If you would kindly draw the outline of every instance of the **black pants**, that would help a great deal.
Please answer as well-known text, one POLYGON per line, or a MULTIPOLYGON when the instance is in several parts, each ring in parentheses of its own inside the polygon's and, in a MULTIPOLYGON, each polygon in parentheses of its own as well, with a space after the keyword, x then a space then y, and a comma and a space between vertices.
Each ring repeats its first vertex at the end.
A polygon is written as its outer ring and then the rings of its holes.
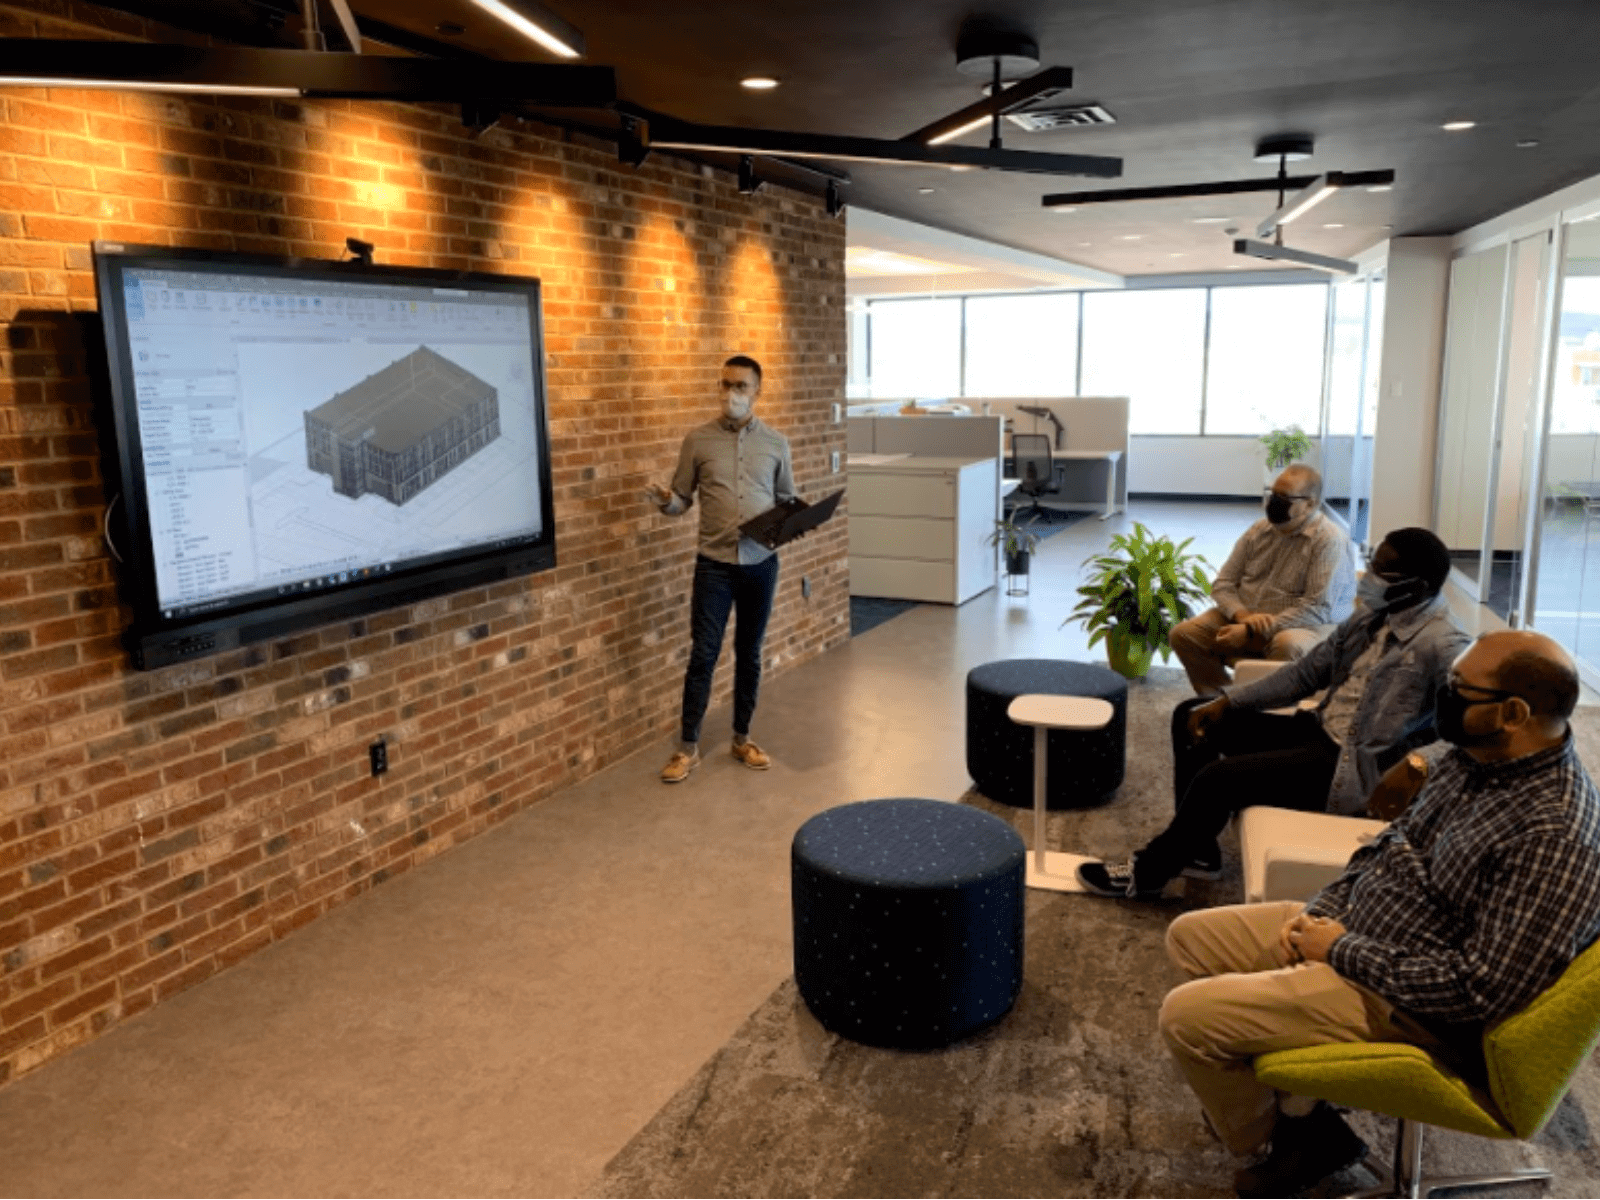
POLYGON ((1173 713, 1172 725, 1177 811, 1170 825, 1139 852, 1139 887, 1152 887, 1177 875, 1190 861, 1218 856, 1217 839, 1235 812, 1255 803, 1311 811, 1324 811, 1340 751, 1311 712, 1282 716, 1231 708, 1203 739, 1195 740, 1186 727, 1190 710, 1207 700, 1198 698, 1179 705, 1173 713))
POLYGON ((684 744, 697 744, 703 718, 709 702, 715 667, 720 654, 730 610, 735 614, 735 662, 733 727, 735 734, 747 737, 755 709, 762 670, 762 645, 774 598, 779 568, 778 557, 775 553, 759 563, 747 566, 725 563, 697 555, 691 606, 692 646, 684 681, 681 732, 684 744))

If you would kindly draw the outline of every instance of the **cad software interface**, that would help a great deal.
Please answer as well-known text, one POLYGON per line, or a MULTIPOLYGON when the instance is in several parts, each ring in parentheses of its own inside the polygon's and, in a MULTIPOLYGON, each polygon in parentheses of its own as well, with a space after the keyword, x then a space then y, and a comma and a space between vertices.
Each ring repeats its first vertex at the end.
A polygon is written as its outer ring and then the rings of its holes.
POLYGON ((530 542, 541 534, 540 449, 530 299, 527 293, 128 266, 122 277, 159 604, 166 617, 188 616, 255 598, 330 588, 453 551, 530 542), (395 503, 396 486, 343 495, 325 462, 311 463, 307 419, 337 397, 370 393, 395 374, 397 363, 447 363, 454 384, 471 379, 480 396, 493 394, 493 426, 480 399, 470 445, 446 444, 448 431, 461 427, 461 401, 440 395, 437 416, 413 383, 405 396, 410 456, 383 455, 392 414, 340 442, 344 455, 372 458, 372 473, 426 472, 426 487, 411 484, 404 504, 395 503))

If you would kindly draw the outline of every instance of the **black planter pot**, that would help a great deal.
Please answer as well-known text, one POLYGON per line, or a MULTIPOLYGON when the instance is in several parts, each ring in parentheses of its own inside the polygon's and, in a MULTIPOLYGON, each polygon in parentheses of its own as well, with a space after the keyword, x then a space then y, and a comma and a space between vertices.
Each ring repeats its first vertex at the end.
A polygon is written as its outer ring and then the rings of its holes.
POLYGON ((1007 574, 1016 576, 1029 575, 1030 553, 1024 550, 1020 550, 1006 554, 1006 568, 1007 574))

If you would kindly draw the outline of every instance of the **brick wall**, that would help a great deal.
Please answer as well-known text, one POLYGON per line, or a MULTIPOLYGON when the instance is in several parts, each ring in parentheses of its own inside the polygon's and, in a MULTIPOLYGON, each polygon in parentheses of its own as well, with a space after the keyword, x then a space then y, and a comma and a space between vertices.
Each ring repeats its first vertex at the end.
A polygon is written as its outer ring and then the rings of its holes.
MULTIPOLYGON (((760 412, 791 440, 800 490, 819 495, 845 432, 827 422, 846 380, 842 229, 812 197, 777 189, 742 198, 728 176, 659 156, 633 171, 606 150, 528 123, 470 139, 447 107, 242 99, 214 103, 131 92, 0 90, 0 807, 0 1081, 16 1076, 216 972, 355 896, 672 731, 686 646, 694 521, 657 518, 638 499, 645 481, 667 479, 685 429, 713 415, 715 367, 731 351, 755 354, 769 372, 760 412), (94 306, 89 244, 93 238, 335 258, 350 234, 377 243, 380 261, 533 275, 543 279, 559 569, 156 672, 133 672, 118 639, 127 618, 98 532, 107 501, 78 314, 94 306), (389 775, 370 779, 364 747, 381 733, 390 741, 389 775)), ((767 645, 769 666, 783 671, 848 637, 846 528, 839 520, 789 550, 767 645)), ((0 4, 0 36, 164 37, 142 21, 63 0, 0 4)), ((715 700, 728 697, 726 659, 715 700)))

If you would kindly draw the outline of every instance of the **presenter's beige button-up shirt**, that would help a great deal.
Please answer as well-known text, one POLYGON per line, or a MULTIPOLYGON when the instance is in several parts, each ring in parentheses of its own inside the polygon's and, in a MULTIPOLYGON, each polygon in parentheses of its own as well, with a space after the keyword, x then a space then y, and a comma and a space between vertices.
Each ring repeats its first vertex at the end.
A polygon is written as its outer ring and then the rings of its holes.
POLYGON ((742 428, 722 417, 695 428, 685 437, 672 483, 673 499, 662 510, 671 516, 686 511, 698 497, 700 505, 699 553, 712 560, 749 566, 761 562, 775 552, 740 534, 740 525, 795 496, 790 449, 787 439, 753 416, 742 428))

